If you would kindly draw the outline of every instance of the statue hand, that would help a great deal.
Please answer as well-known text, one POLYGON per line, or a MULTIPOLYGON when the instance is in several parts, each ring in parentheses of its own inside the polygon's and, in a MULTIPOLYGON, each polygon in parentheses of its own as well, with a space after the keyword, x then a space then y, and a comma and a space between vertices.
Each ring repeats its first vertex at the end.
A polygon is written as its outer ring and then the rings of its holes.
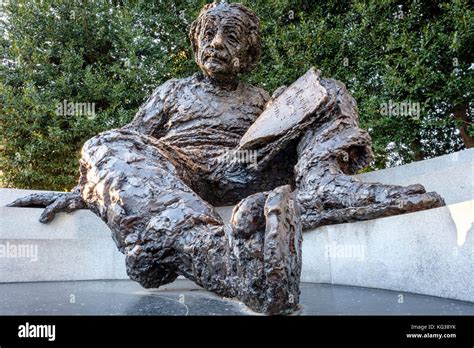
POLYGON ((273 93, 270 100, 272 101, 279 97, 287 88, 287 86, 285 85, 278 87, 273 93))
POLYGON ((71 212, 78 209, 86 208, 86 204, 81 198, 79 190, 77 189, 71 192, 63 193, 51 192, 33 194, 17 199, 6 206, 9 207, 45 207, 45 209, 41 215, 39 221, 42 223, 47 223, 53 220, 56 213, 63 212, 71 212))

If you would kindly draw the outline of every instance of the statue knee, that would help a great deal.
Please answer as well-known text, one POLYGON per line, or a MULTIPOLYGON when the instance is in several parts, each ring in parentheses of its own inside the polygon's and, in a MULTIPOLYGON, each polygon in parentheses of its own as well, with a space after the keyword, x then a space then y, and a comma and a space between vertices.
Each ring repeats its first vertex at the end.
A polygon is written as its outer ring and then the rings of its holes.
POLYGON ((127 275, 133 280, 139 283, 143 288, 157 288, 163 285, 173 282, 178 276, 173 270, 167 267, 158 260, 156 258, 151 252, 146 252, 139 250, 140 246, 136 246, 126 255, 126 265, 127 275))

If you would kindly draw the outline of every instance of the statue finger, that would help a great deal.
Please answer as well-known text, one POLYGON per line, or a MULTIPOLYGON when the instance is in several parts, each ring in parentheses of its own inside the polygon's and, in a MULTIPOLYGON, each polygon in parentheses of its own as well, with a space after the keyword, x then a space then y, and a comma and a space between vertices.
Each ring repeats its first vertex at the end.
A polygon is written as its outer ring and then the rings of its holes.
POLYGON ((60 197, 52 203, 45 208, 45 209, 41 215, 39 221, 42 223, 47 223, 53 220, 56 214, 57 213, 64 210, 67 207, 68 203, 67 199, 64 198, 66 197, 60 197))
POLYGON ((46 193, 38 193, 19 198, 6 206, 9 207, 30 207, 35 206, 42 207, 46 207, 56 200, 59 194, 57 193, 50 192, 46 193))
POLYGON ((279 97, 287 88, 287 86, 285 85, 278 87, 273 93, 271 97, 271 100, 273 100, 279 97))
POLYGON ((426 193, 426 189, 420 184, 414 184, 404 187, 406 193, 409 194, 421 194, 426 193))

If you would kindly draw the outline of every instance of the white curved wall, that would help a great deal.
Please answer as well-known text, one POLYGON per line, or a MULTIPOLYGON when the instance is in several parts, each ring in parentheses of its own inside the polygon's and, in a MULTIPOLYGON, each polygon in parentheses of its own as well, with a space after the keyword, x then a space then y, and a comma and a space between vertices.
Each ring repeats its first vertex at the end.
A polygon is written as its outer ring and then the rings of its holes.
MULTIPOLYGON (((304 233, 302 281, 362 286, 412 292, 470 301, 474 300, 474 148, 425 161, 365 174, 358 176, 363 180, 405 185, 420 182, 429 190, 435 190, 445 198, 448 206, 415 213, 353 223, 326 226, 304 233)), ((37 222, 42 209, 28 208, 5 208, 6 204, 33 191, 22 190, 0 189, 0 282, 106 279, 126 279, 124 256, 116 250, 107 226, 90 211, 78 211, 71 214, 60 214, 51 224, 44 225, 37 222), (36 260, 25 257, 21 258, 6 254, 6 248, 14 249, 26 245, 37 250, 36 260)), ((217 208, 224 219, 230 215, 231 207, 217 208)))

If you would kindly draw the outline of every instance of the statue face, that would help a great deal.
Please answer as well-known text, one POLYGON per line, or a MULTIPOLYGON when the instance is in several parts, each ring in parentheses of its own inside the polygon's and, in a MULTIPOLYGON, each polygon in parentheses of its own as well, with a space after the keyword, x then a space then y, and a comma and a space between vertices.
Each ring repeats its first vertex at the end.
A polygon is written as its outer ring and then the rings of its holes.
POLYGON ((232 79, 242 70, 243 65, 247 64, 248 58, 249 43, 247 37, 248 35, 244 26, 245 22, 241 20, 238 21, 231 16, 214 15, 211 10, 205 17, 199 33, 196 60, 203 73, 213 78, 224 79, 232 79))

